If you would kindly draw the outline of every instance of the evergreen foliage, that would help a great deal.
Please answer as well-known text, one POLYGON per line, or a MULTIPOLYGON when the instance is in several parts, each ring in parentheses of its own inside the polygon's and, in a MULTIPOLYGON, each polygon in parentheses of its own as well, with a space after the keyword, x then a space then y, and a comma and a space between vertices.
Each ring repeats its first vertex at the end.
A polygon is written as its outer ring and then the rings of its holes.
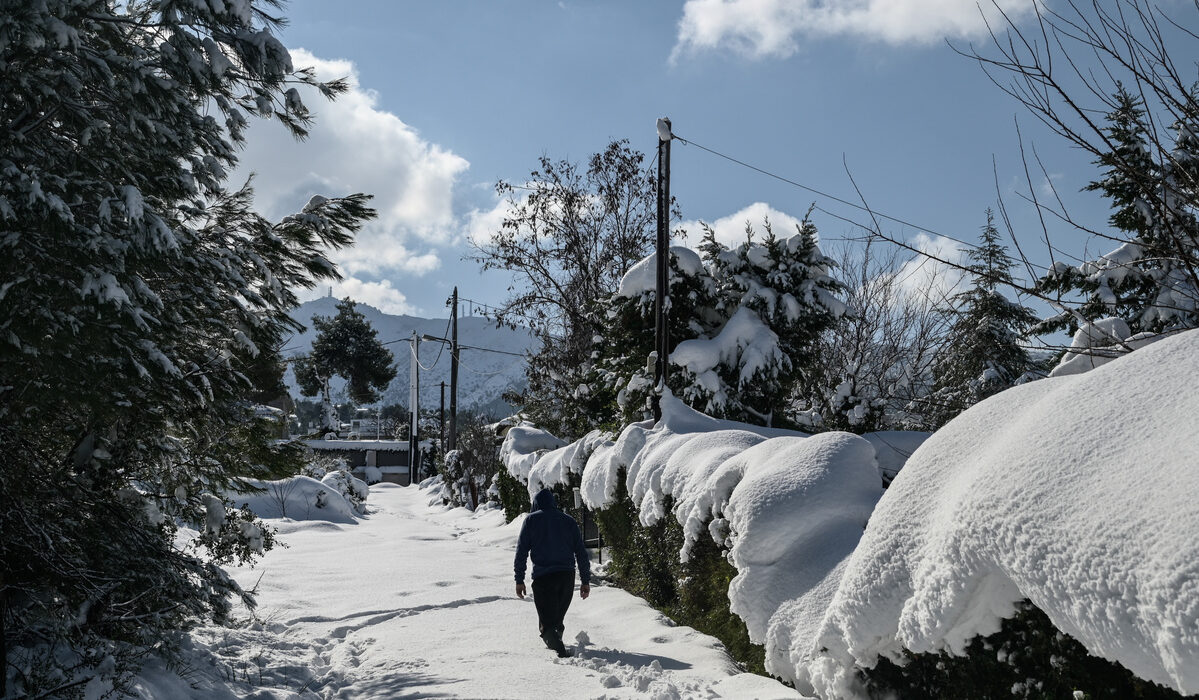
POLYGON ((330 97, 344 89, 342 82, 318 84, 309 72, 293 70, 287 50, 271 35, 273 2, 189 3, 50 0, 6 5, 0 49, 0 361, 0 605, 4 655, 0 694, 69 694, 99 671, 118 682, 149 649, 171 651, 175 634, 202 618, 227 620, 230 594, 254 602, 218 565, 248 559, 271 545, 270 533, 224 499, 246 477, 270 477, 289 456, 253 437, 257 422, 249 404, 257 360, 298 328, 286 312, 296 304, 295 290, 337 276, 326 252, 350 244, 352 232, 373 214, 362 194, 334 200, 315 196, 301 212, 274 225, 252 212, 250 189, 226 190, 223 183, 250 115, 272 116, 300 136, 311 117, 289 82, 314 84, 330 97), (175 540, 183 526, 198 530, 192 541, 175 540))
MULTIPOLYGON (((724 644, 731 656, 749 672, 765 673, 765 647, 751 643, 743 620, 729 610, 728 586, 736 572, 721 549, 710 538, 701 537, 696 543, 687 562, 681 562, 678 555, 684 540, 683 528, 669 515, 651 526, 645 526, 638 519, 637 510, 628 496, 622 469, 614 503, 594 514, 611 561, 608 570, 614 581, 624 589, 644 599, 676 622, 714 636, 724 644)), ((668 497, 664 506, 668 513, 673 503, 668 497)))
POLYGON ((492 479, 499 493, 500 503, 505 513, 506 520, 510 522, 523 513, 528 512, 530 504, 527 486, 508 472, 502 463, 492 479))
POLYGON ((765 235, 761 243, 754 241, 754 230, 747 222, 745 242, 730 250, 716 240, 714 231, 708 226, 701 246, 706 264, 716 286, 716 312, 723 322, 709 338, 720 345, 720 363, 708 373, 678 357, 671 361, 681 365, 686 385, 678 395, 691 405, 710 415, 760 425, 794 424, 783 415, 791 396, 815 374, 819 338, 846 310, 837 296, 843 287, 828 274, 833 261, 822 254, 816 242, 816 227, 805 218, 791 238, 777 238, 768 219, 764 223, 765 235))
MULTIPOLYGON (((579 398, 592 420, 591 427, 617 428, 650 416, 649 402, 654 385, 655 335, 656 326, 655 305, 656 289, 633 294, 615 294, 597 309, 603 316, 600 333, 594 336, 589 373, 579 398)), ((714 280, 704 271, 691 275, 681 267, 677 256, 672 251, 670 265, 670 312, 667 322, 667 339, 672 351, 681 341, 713 333, 721 319, 715 310, 716 301, 714 280)), ((668 373, 668 386, 675 392, 684 392, 686 379, 682 373, 674 371, 668 373)))
POLYGON ((338 312, 333 318, 316 316, 312 321, 317 333, 309 355, 296 358, 294 365, 295 375, 303 395, 312 396, 321 393, 325 429, 336 431, 337 425, 332 407, 329 382, 332 377, 339 376, 347 380, 346 390, 351 400, 359 404, 376 403, 380 398, 378 391, 385 388, 396 375, 392 353, 378 340, 376 331, 350 298, 346 298, 336 304, 338 312))
POLYGON ((1124 319, 1132 332, 1159 332, 1199 326, 1199 221, 1194 213, 1199 203, 1199 109, 1192 95, 1174 126, 1173 148, 1167 150, 1153 134, 1142 100, 1119 84, 1107 117, 1106 138, 1111 147, 1095 161, 1104 170, 1102 178, 1089 184, 1086 189, 1100 192, 1111 201, 1113 211, 1109 220, 1118 247, 1101 257, 1076 266, 1058 262, 1037 284, 1040 291, 1059 295, 1077 293, 1084 297, 1076 313, 1061 313, 1042 322, 1036 332, 1077 331, 1081 320, 1091 321, 1114 316, 1124 319))
POLYGON ((981 700, 1024 698, 1039 700, 1082 697, 1092 700, 1171 700, 1181 698, 1175 691, 1137 677, 1119 664, 1090 655, 1079 642, 1054 627, 1044 612, 1025 599, 1015 615, 1002 621, 1000 630, 992 635, 974 638, 961 656, 945 652, 914 654, 906 652, 901 665, 882 657, 874 668, 861 670, 872 698, 927 698, 931 700, 974 698, 981 700))
POLYGON ((1034 369, 1034 363, 1021 343, 1022 336, 1038 321, 1036 315, 1029 309, 1006 298, 997 288, 1012 285, 1011 269, 1014 264, 1001 243, 998 230, 994 226, 993 214, 989 208, 986 213, 987 221, 981 232, 981 245, 970 250, 966 269, 972 278, 970 288, 949 298, 952 306, 944 311, 953 319, 934 366, 934 384, 926 415, 934 426, 939 427, 970 406, 1015 384, 1034 369))

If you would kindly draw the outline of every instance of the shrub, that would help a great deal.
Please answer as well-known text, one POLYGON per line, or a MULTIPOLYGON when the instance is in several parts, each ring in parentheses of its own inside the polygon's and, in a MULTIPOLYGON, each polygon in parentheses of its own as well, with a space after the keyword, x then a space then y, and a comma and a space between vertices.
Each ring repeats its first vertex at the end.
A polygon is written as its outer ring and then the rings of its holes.
POLYGON ((872 698, 976 698, 982 700, 994 698, 1034 698, 1039 699, 1085 697, 1092 700, 1136 698, 1148 700, 1176 699, 1182 697, 1172 690, 1137 677, 1119 664, 1090 655, 1078 641, 1055 628, 1046 614, 1026 599, 1013 617, 1003 621, 999 632, 972 640, 963 656, 942 653, 905 654, 904 665, 882 658, 874 668, 861 671, 872 698))
MULTIPOLYGON (((678 555, 684 540, 683 528, 669 514, 650 527, 641 524, 635 507, 628 495, 623 470, 619 476, 615 503, 595 513, 595 518, 611 557, 608 569, 615 583, 631 593, 641 597, 675 621, 716 637, 721 641, 734 659, 750 672, 764 673, 765 647, 751 643, 745 623, 729 609, 728 585, 737 572, 727 560, 724 552, 709 538, 701 537, 693 549, 689 561, 681 562, 678 555)), ((673 504, 668 497, 664 507, 669 512, 673 504)))

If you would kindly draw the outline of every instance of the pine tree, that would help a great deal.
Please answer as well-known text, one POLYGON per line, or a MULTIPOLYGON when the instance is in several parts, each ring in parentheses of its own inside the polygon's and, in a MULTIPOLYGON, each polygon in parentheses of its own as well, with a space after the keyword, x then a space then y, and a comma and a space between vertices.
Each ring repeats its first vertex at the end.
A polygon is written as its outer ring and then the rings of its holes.
MULTIPOLYGON (((594 337, 589 374, 581 400, 594 420, 593 426, 614 427, 646 418, 649 410, 648 402, 653 393, 656 353, 655 288, 647 283, 656 267, 656 253, 652 253, 634 266, 619 290, 600 308, 604 321, 596 325, 604 329, 594 337), (629 277, 638 277, 636 284, 629 277)), ((715 309, 715 284, 694 252, 686 248, 671 247, 669 310, 667 317, 668 346, 672 351, 681 342, 711 333, 722 320, 715 309)), ((677 395, 684 395, 686 379, 682 373, 673 370, 667 374, 667 385, 677 395)))
POLYGON ((1063 313, 1046 320, 1037 327, 1037 333, 1078 330, 1080 317, 1088 322, 1114 316, 1123 319, 1133 333, 1194 327, 1199 321, 1196 309, 1199 296, 1199 230, 1193 210, 1199 203, 1199 188, 1195 188, 1199 143, 1195 138, 1196 120, 1185 116, 1175 124, 1175 149, 1160 162, 1154 158, 1157 140, 1150 134, 1142 101, 1120 86, 1113 98, 1115 107, 1108 115, 1107 139, 1114 146, 1096 161, 1104 170, 1103 177, 1085 189, 1102 192, 1115 209, 1108 220, 1117 238, 1126 241, 1104 256, 1076 266, 1058 262, 1037 284, 1042 291, 1064 294, 1081 293, 1084 299, 1076 314, 1063 313))
POLYGON ((315 196, 301 212, 273 225, 253 212, 249 188, 227 191, 224 184, 251 115, 273 116, 299 136, 311 117, 289 82, 314 84, 330 97, 345 88, 341 83, 318 84, 308 72, 293 70, 287 51, 271 33, 273 2, 185 3, 48 0, 6 4, 0 41, 0 420, 0 625, 2 629, 0 696, 54 694, 79 685, 108 656, 116 657, 118 677, 149 648, 171 652, 179 631, 203 618, 227 620, 232 594, 254 602, 218 565, 250 558, 270 545, 271 537, 249 513, 231 509, 228 495, 243 479, 271 473, 261 467, 275 447, 253 438, 252 375, 255 357, 276 347, 299 326, 287 317, 297 289, 337 275, 326 254, 351 242, 352 233, 372 214, 362 194, 334 200, 315 196), (198 531, 186 548, 175 537, 182 526, 198 531))
POLYGON ((994 225, 993 212, 988 208, 986 225, 982 227, 981 245, 970 251, 967 269, 972 277, 971 288, 950 297, 952 307, 946 310, 953 320, 942 350, 935 361, 933 391, 928 400, 931 407, 926 415, 935 426, 940 426, 970 406, 1014 384, 1035 367, 1020 340, 1038 319, 1031 310, 1006 298, 998 289, 1012 284, 1011 270, 1014 264, 1000 240, 1000 234, 994 225))
POLYGON ((384 389, 396 375, 392 353, 378 341, 376 331, 350 298, 337 303, 338 314, 331 318, 317 316, 312 319, 313 325, 318 332, 308 356, 297 358, 294 364, 295 376, 304 396, 313 396, 320 393, 322 400, 323 429, 336 431, 337 427, 330 394, 330 381, 335 375, 347 380, 346 390, 352 400, 360 404, 375 403, 381 398, 376 389, 384 389))
POLYGON ((680 396, 693 405, 711 414, 751 423, 777 426, 780 414, 805 377, 811 378, 819 336, 846 310, 836 296, 841 287, 827 272, 833 262, 822 254, 817 244, 815 226, 805 218, 791 238, 779 239, 768 220, 764 223, 765 235, 761 243, 754 242, 752 225, 746 224, 746 241, 730 251, 717 241, 713 231, 708 227, 701 249, 717 288, 715 310, 724 320, 714 331, 678 348, 672 354, 672 363, 682 366, 689 383, 680 396))

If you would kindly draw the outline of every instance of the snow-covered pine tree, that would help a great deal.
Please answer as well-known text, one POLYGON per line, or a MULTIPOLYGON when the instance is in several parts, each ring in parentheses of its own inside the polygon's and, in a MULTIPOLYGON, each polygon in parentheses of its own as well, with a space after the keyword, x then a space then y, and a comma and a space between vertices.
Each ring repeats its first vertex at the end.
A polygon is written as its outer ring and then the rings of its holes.
MULTIPOLYGON (((1199 144, 1194 102, 1174 126, 1175 147, 1167 150, 1151 132, 1141 99, 1120 86, 1112 99, 1115 107, 1107 116, 1106 136, 1112 150, 1101 155, 1096 163, 1105 168, 1103 176, 1085 189, 1099 191, 1112 202, 1113 251, 1075 267, 1059 261, 1037 284, 1041 291, 1063 295, 1080 293, 1084 298, 1076 313, 1061 313, 1040 323, 1035 332, 1078 331, 1080 318, 1090 321, 1111 317, 1124 319, 1132 333, 1165 331, 1199 325, 1199 231, 1194 212, 1199 203, 1199 189, 1196 178, 1199 173, 1199 144)), ((1124 339, 1112 338, 1112 344, 1124 339)))
POLYGON ((1038 320, 1032 310, 1008 299, 998 289, 1012 284, 1011 270, 1014 264, 1000 240, 1000 235, 994 224, 993 212, 988 208, 980 236, 981 245, 969 251, 970 263, 965 267, 972 277, 969 289, 949 297, 952 306, 945 311, 953 319, 947 336, 933 366, 934 383, 925 415, 934 427, 941 426, 970 406, 1013 385, 1036 367, 1020 340, 1038 320))
MULTIPOLYGON (((594 338, 589 377, 581 389, 579 398, 599 425, 613 427, 646 418, 654 383, 655 335, 656 253, 652 253, 631 268, 622 280, 618 291, 599 309, 604 321, 596 325, 602 329, 594 338)), ((715 284, 695 251, 676 245, 670 249, 670 284, 667 335, 671 350, 685 340, 710 334, 723 320, 715 310, 715 284)), ((668 373, 668 385, 676 395, 683 395, 685 379, 681 372, 668 373)))
POLYGON ((347 381, 346 390, 352 400, 360 405, 377 402, 381 396, 376 389, 384 389, 396 375, 392 352, 379 342, 376 331, 350 298, 337 302, 337 314, 331 318, 317 316, 312 319, 313 327, 318 331, 309 355, 297 357, 294 363, 295 377, 304 396, 322 395, 322 429, 336 431, 338 426, 330 395, 330 379, 337 375, 347 381))
POLYGON ((710 336, 681 343, 671 354, 671 363, 681 366, 687 381, 681 396, 690 404, 711 414, 756 424, 777 425, 791 395, 813 365, 818 338, 846 309, 837 296, 841 286, 828 274, 832 261, 822 254, 817 244, 815 227, 806 217, 792 237, 777 238, 768 219, 764 224, 765 235, 761 243, 753 241, 753 227, 747 223, 746 241, 730 251, 718 241, 710 227, 706 227, 701 249, 717 287, 717 311, 727 320, 710 336))
POLYGON ((251 115, 272 116, 299 135, 310 117, 291 83, 312 83, 330 97, 345 88, 294 70, 287 51, 271 32, 275 2, 247 0, 207 3, 89 0, 46 0, 6 4, 0 34, 0 418, 0 621, 3 637, 0 696, 59 695, 82 687, 98 666, 119 679, 147 649, 173 650, 177 632, 202 618, 227 619, 231 593, 253 602, 217 564, 246 559, 270 545, 270 534, 226 499, 242 478, 261 473, 258 455, 235 448, 254 426, 246 370, 258 353, 277 347, 297 326, 286 314, 296 303, 295 290, 337 275, 326 254, 351 242, 352 232, 373 214, 362 194, 334 200, 315 196, 301 212, 274 225, 252 212, 250 190, 227 191, 223 183, 251 115), (197 530, 190 540, 175 539, 183 526, 197 530))

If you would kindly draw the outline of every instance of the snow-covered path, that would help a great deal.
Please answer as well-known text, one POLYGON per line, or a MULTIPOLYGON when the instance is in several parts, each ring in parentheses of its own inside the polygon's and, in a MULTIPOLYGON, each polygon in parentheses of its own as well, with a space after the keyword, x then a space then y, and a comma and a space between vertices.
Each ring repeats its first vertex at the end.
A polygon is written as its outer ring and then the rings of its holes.
MULTIPOLYGON (((427 506, 427 495, 413 488, 379 485, 371 488, 369 517, 347 526, 323 521, 275 521, 287 548, 277 547, 254 568, 231 571, 244 586, 258 588, 260 622, 238 630, 206 629, 196 633, 196 659, 206 650, 225 662, 190 669, 191 697, 318 698, 632 698, 796 698, 796 692, 768 678, 740 673, 714 638, 671 623, 643 601, 613 587, 595 586, 589 600, 575 599, 567 618, 566 642, 578 639, 575 658, 557 659, 536 635, 536 613, 531 600, 514 597, 511 573, 513 546, 519 521, 506 527, 497 510, 477 516, 463 509, 440 512, 427 506)), ((165 672, 143 675, 143 693, 149 698, 179 697, 179 688, 165 672)))

